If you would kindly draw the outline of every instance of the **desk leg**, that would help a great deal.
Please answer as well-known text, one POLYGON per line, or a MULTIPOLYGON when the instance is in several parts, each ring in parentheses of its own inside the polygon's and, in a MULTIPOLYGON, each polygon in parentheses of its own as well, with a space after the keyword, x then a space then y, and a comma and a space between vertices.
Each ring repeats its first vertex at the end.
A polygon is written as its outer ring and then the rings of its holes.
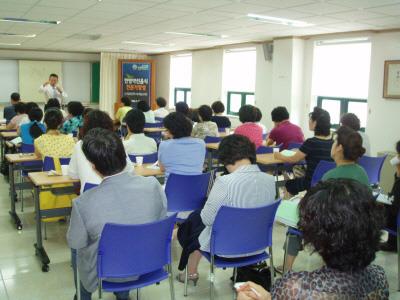
POLYGON ((3 166, 4 162, 4 156, 5 158, 4 151, 5 142, 4 138, 1 138, 1 144, 0 142, 1 150, 1 166, 3 166))
POLYGON ((16 226, 17 230, 22 230, 22 223, 19 217, 16 212, 15 201, 16 203, 16 195, 14 177, 14 164, 10 162, 9 167, 9 175, 10 189, 11 209, 9 213, 13 220, 16 226))
POLYGON ((34 198, 35 208, 36 230, 36 243, 34 244, 35 250, 35 254, 40 257, 39 258, 42 264, 42 271, 44 272, 48 272, 49 270, 49 266, 48 266, 50 262, 49 258, 43 246, 42 241, 42 229, 41 222, 40 201, 39 195, 40 191, 40 187, 35 186, 34 189, 34 198))
POLYGON ((212 151, 208 150, 207 151, 208 161, 208 165, 207 167, 208 171, 211 171, 212 169, 213 158, 212 151))

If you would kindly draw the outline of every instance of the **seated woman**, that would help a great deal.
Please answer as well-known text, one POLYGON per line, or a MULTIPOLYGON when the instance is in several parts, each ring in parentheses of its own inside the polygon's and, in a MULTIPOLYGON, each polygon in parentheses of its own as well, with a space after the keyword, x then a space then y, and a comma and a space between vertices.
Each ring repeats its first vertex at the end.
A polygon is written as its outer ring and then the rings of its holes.
POLYGON ((368 176, 364 169, 359 165, 357 164, 357 160, 365 153, 365 149, 362 146, 362 139, 359 133, 346 126, 343 126, 338 129, 334 135, 334 143, 332 144, 331 155, 336 164, 336 168, 333 169, 324 174, 322 180, 345 178, 356 180, 369 187, 369 181, 368 176))
POLYGON ((310 188, 312 176, 316 167, 321 160, 332 161, 330 154, 333 142, 332 136, 330 130, 331 125, 330 120, 330 116, 327 111, 317 107, 315 107, 313 111, 309 115, 309 129, 314 132, 314 137, 307 139, 296 153, 292 157, 285 156, 280 153, 274 153, 274 157, 286 163, 295 164, 305 159, 307 165, 305 175, 304 177, 297 178, 287 181, 285 185, 287 191, 289 195, 296 195, 301 192, 310 188))
POLYGON ((371 155, 370 143, 368 135, 365 132, 361 131, 361 126, 360 119, 353 113, 346 113, 344 114, 343 114, 340 120, 340 124, 343 126, 347 126, 356 131, 361 135, 363 143, 362 142, 363 146, 366 150, 365 154, 369 156, 371 155))
POLYGON ((158 109, 157 108, 154 112, 155 117, 161 118, 165 118, 169 113, 168 109, 166 109, 167 103, 167 101, 162 97, 158 97, 156 100, 156 102, 158 109))
MULTIPOLYGON (((80 140, 75 144, 71 158, 68 170, 68 175, 75 179, 79 179, 81 184, 81 193, 83 193, 84 187, 86 183, 96 184, 100 184, 102 182, 102 178, 93 170, 91 163, 87 159, 82 150, 82 141, 88 131, 94 128, 100 128, 107 129, 113 132, 113 122, 109 115, 105 112, 96 109, 92 110, 85 115, 83 125, 80 132, 80 140)), ((128 158, 127 168, 132 169, 132 165, 128 158)))
POLYGON ((175 104, 175 111, 179 113, 181 113, 191 120, 192 120, 192 114, 190 109, 187 103, 180 101, 175 104))
POLYGON ((64 121, 66 121, 68 117, 68 113, 64 111, 66 110, 61 109, 61 106, 59 100, 56 98, 50 98, 47 102, 44 107, 44 109, 45 113, 48 109, 52 108, 56 108, 60 110, 63 116, 64 121))
POLYGON ((223 115, 225 108, 224 104, 220 101, 215 101, 211 106, 212 109, 214 113, 214 115, 211 120, 213 122, 217 124, 218 128, 229 128, 231 127, 231 123, 230 119, 226 116, 223 115))
MULTIPOLYGON (((400 141, 398 141, 396 145, 396 149, 397 155, 390 161, 391 165, 395 167, 396 171, 394 175, 394 183, 391 191, 389 195, 393 200, 391 205, 385 205, 386 217, 386 226, 391 229, 395 231, 397 230, 397 216, 399 212, 400 208, 400 141)), ((390 234, 386 243, 382 243, 379 250, 386 251, 397 252, 397 244, 396 237, 390 234)))
MULTIPOLYGON (((75 143, 73 137, 68 135, 62 134, 60 130, 63 118, 62 113, 57 109, 53 108, 47 110, 45 114, 44 121, 47 128, 47 132, 34 140, 35 154, 43 159, 47 156, 54 158, 55 171, 61 173, 61 168, 57 161, 58 158, 66 158, 71 157, 75 143)), ((42 209, 48 209, 60 207, 67 207, 71 206, 71 202, 75 195, 68 195, 56 196, 50 191, 40 192, 40 204, 42 209)), ((61 218, 49 218, 44 221, 55 221, 61 218)))
POLYGON ((195 125, 192 132, 192 136, 198 138, 203 139, 207 136, 211 136, 215 137, 219 136, 217 124, 211 121, 212 115, 212 108, 207 105, 203 105, 198 108, 199 121, 201 121, 195 125))
POLYGON ((117 125, 121 125, 124 121, 124 119, 126 115, 132 108, 132 101, 127 96, 123 96, 121 99, 121 103, 124 105, 119 108, 118 109, 115 115, 115 119, 114 123, 117 125))
POLYGON ((151 110, 149 105, 147 101, 143 100, 137 103, 137 108, 143 112, 145 116, 146 123, 155 123, 155 115, 153 111, 151 110))
POLYGON ((309 191, 299 204, 299 211, 300 219, 298 225, 303 234, 305 244, 322 257, 325 266, 315 271, 290 272, 285 274, 281 279, 277 279, 271 291, 271 295, 261 288, 250 283, 239 288, 238 300, 292 299, 389 299, 389 288, 384 269, 380 266, 371 264, 374 260, 379 247, 382 225, 382 211, 372 195, 371 191, 364 185, 350 179, 325 180, 309 191), (255 288, 263 297, 256 297, 251 288, 255 288))
MULTIPOLYGON (((276 193, 274 177, 268 174, 262 172, 256 164, 256 150, 254 144, 246 137, 239 135, 231 135, 224 138, 221 142, 218 151, 219 160, 225 167, 230 174, 218 177, 209 194, 208 199, 203 209, 192 213, 185 222, 179 227, 178 234, 178 239, 183 249, 179 265, 179 270, 183 271, 187 265, 189 280, 196 284, 199 277, 198 270, 198 265, 202 256, 199 250, 206 251, 210 251, 210 240, 212 227, 219 209, 224 205, 233 207, 248 208, 256 207, 266 205, 274 202, 276 193)), ((184 274, 182 273, 177 278, 180 282, 184 282, 184 274)))
POLYGON ((20 136, 21 136, 22 142, 24 144, 34 145, 33 144, 35 139, 39 137, 46 132, 46 128, 44 124, 41 121, 43 117, 43 111, 39 108, 32 108, 29 112, 28 116, 30 121, 29 123, 23 124, 21 125, 17 131, 20 136))
POLYGON ((140 155, 141 154, 149 154, 157 152, 157 145, 156 141, 152 138, 145 136, 144 132, 145 120, 145 116, 143 112, 137 109, 132 109, 126 114, 125 121, 127 126, 128 134, 123 143, 125 149, 128 154, 140 155))
POLYGON ((235 129, 234 133, 245 136, 252 142, 254 143, 257 149, 262 145, 263 141, 263 130, 256 122, 257 116, 257 112, 255 107, 251 105, 245 105, 240 108, 239 113, 239 119, 242 124, 235 129))
POLYGON ((23 124, 29 123, 29 119, 26 113, 26 104, 22 102, 18 102, 18 103, 14 105, 14 107, 16 114, 10 121, 6 126, 6 129, 9 130, 16 130, 23 124))
POLYGON ((62 127, 61 132, 68 134, 78 133, 79 127, 82 125, 83 121, 82 115, 84 110, 84 107, 81 102, 76 101, 72 101, 68 103, 67 107, 70 118, 66 121, 64 123, 62 127))
POLYGON ((184 175, 195 175, 202 174, 205 157, 205 144, 203 140, 191 137, 192 129, 191 121, 184 115, 180 113, 173 112, 166 116, 163 121, 166 129, 165 136, 167 140, 161 142, 159 146, 158 157, 160 169, 165 172, 167 178, 170 173, 184 175))

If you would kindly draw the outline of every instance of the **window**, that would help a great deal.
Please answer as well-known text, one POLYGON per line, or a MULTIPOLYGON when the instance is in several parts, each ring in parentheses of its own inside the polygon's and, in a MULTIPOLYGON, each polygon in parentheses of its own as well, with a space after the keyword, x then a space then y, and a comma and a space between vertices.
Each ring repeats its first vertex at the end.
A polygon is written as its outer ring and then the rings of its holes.
POLYGON ((361 37, 353 41, 349 40, 336 41, 321 41, 317 43, 314 49, 314 60, 313 75, 312 94, 317 100, 317 105, 327 110, 330 114, 333 127, 338 127, 341 115, 348 112, 356 114, 360 120, 362 128, 366 128, 367 114, 368 114, 367 103, 371 50, 371 43, 366 39, 360 43, 361 37))
POLYGON ((241 49, 236 49, 226 50, 224 54, 223 69, 223 99, 226 99, 227 113, 230 115, 238 115, 239 108, 246 104, 255 104, 254 89, 255 91, 256 65, 256 48, 243 48, 241 49))
POLYGON ((192 54, 181 54, 172 56, 171 55, 170 75, 170 98, 175 100, 169 104, 170 108, 173 108, 176 102, 185 101, 190 107, 191 99, 191 88, 192 66, 192 54))

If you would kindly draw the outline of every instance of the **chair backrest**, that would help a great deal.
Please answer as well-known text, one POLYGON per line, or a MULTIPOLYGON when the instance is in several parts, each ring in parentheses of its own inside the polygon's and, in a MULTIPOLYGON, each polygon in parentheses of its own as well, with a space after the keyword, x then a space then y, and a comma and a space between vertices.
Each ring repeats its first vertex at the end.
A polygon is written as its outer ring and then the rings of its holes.
MULTIPOLYGON (((43 162, 41 161, 34 161, 30 162, 27 162, 21 163, 21 165, 24 169, 22 173, 23 176, 27 176, 27 173, 30 172, 34 171, 38 171, 42 170, 43 166, 43 162)), ((23 153, 34 153, 34 145, 32 144, 28 144, 22 143, 20 148, 20 152, 23 153)))
POLYGON ((266 140, 266 139, 268 135, 267 133, 263 134, 262 135, 262 139, 265 140, 266 140))
POLYGON ((380 183, 380 179, 381 173, 382 168, 387 155, 379 157, 372 157, 363 155, 358 161, 358 164, 363 167, 367 174, 369 179, 369 183, 372 185, 376 185, 380 183))
POLYGON ((322 178, 326 172, 336 167, 336 166, 335 162, 332 162, 321 160, 318 164, 314 171, 311 182, 311 187, 315 186, 322 178))
POLYGON ((261 146, 257 148, 256 153, 257 154, 264 154, 273 153, 273 149, 276 147, 261 146))
POLYGON ((162 123, 164 119, 163 117, 155 117, 155 119, 158 123, 162 123))
POLYGON ((197 175, 186 175, 170 174, 166 184, 165 191, 167 198, 167 210, 170 212, 180 212, 201 209, 206 201, 210 182, 211 174, 210 172, 197 175))
POLYGON ((230 127, 218 127, 218 132, 226 132, 226 129, 230 129, 230 127))
POLYGON ((209 143, 218 143, 223 139, 220 137, 210 136, 206 136, 204 139, 204 141, 206 144, 209 143))
POLYGON ((56 170, 58 164, 61 165, 69 165, 70 159, 71 158, 57 158, 45 156, 43 162, 43 171, 47 171, 56 170))
POLYGON ((32 144, 28 144, 22 143, 20 149, 21 153, 34 153, 34 145, 32 144))
POLYGON ((212 255, 238 255, 252 253, 266 248, 272 246, 272 238, 273 226, 277 209, 281 202, 280 200, 271 204, 254 208, 241 208, 222 206, 218 212, 213 225, 212 229, 210 249, 212 255))
POLYGON ((155 163, 158 159, 158 154, 156 151, 155 153, 140 155, 136 155, 130 154, 128 155, 131 161, 135 163, 136 163, 136 157, 143 157, 143 163, 155 163))
POLYGON ((291 141, 288 145, 288 148, 286 149, 290 150, 295 149, 299 149, 302 145, 302 143, 292 142, 291 141))
POLYGON ((162 122, 157 122, 153 123, 145 123, 144 129, 145 128, 160 128, 164 127, 164 126, 162 122))
POLYGON ((93 188, 98 186, 98 184, 89 183, 85 183, 83 190, 83 192, 87 191, 93 188))
POLYGON ((145 224, 127 225, 106 223, 103 229, 98 247, 97 266, 98 278, 125 278, 149 273, 158 270, 171 263, 171 241, 174 224, 176 220, 176 214, 175 214, 163 220, 145 224))

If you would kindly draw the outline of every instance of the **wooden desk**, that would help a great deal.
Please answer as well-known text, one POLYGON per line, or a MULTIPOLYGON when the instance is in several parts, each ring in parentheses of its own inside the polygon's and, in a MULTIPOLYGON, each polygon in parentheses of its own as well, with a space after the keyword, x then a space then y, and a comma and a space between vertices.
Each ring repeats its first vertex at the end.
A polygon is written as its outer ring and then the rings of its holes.
POLYGON ((233 131, 228 132, 230 133, 223 132, 219 132, 219 137, 221 137, 222 138, 227 136, 233 134, 233 131))
POLYGON ((28 166, 23 166, 22 163, 33 162, 41 162, 41 159, 37 157, 34 153, 26 154, 22 155, 18 153, 19 154, 6 154, 5 157, 9 164, 9 172, 10 194, 10 209, 9 213, 16 226, 16 230, 22 230, 23 225, 16 211, 15 203, 17 202, 16 195, 16 190, 32 190, 32 183, 28 181, 17 183, 15 181, 14 172, 17 170, 22 170, 26 172, 41 169, 41 164, 28 166))
POLYGON ((35 216, 36 226, 36 242, 34 245, 36 254, 39 258, 42 264, 42 272, 48 272, 50 260, 43 246, 42 235, 42 219, 46 218, 68 216, 71 212, 71 207, 56 208, 48 209, 40 209, 40 200, 39 196, 41 191, 50 191, 59 194, 70 195, 74 194, 74 186, 53 187, 56 185, 72 184, 80 181, 71 178, 68 176, 48 176, 48 172, 34 172, 32 173, 28 173, 29 178, 32 183, 34 191, 35 216))
POLYGON ((166 129, 162 127, 151 127, 147 128, 144 128, 144 132, 147 133, 157 133, 166 131, 166 129))
POLYGON ((164 175, 164 171, 163 173, 159 168, 157 169, 153 169, 147 168, 153 164, 144 164, 140 166, 134 166, 134 171, 136 175, 145 176, 143 177, 152 176, 160 176, 164 175))
POLYGON ((219 144, 220 143, 207 143, 206 146, 207 149, 212 150, 218 150, 219 144))
POLYGON ((16 131, 4 131, 0 132, 0 140, 1 138, 0 145, 0 154, 1 164, 5 163, 4 162, 5 156, 4 158, 5 150, 5 146, 6 140, 12 139, 17 137, 18 136, 16 131))
POLYGON ((6 125, 4 124, 2 125, 0 125, 0 131, 7 131, 6 125))

